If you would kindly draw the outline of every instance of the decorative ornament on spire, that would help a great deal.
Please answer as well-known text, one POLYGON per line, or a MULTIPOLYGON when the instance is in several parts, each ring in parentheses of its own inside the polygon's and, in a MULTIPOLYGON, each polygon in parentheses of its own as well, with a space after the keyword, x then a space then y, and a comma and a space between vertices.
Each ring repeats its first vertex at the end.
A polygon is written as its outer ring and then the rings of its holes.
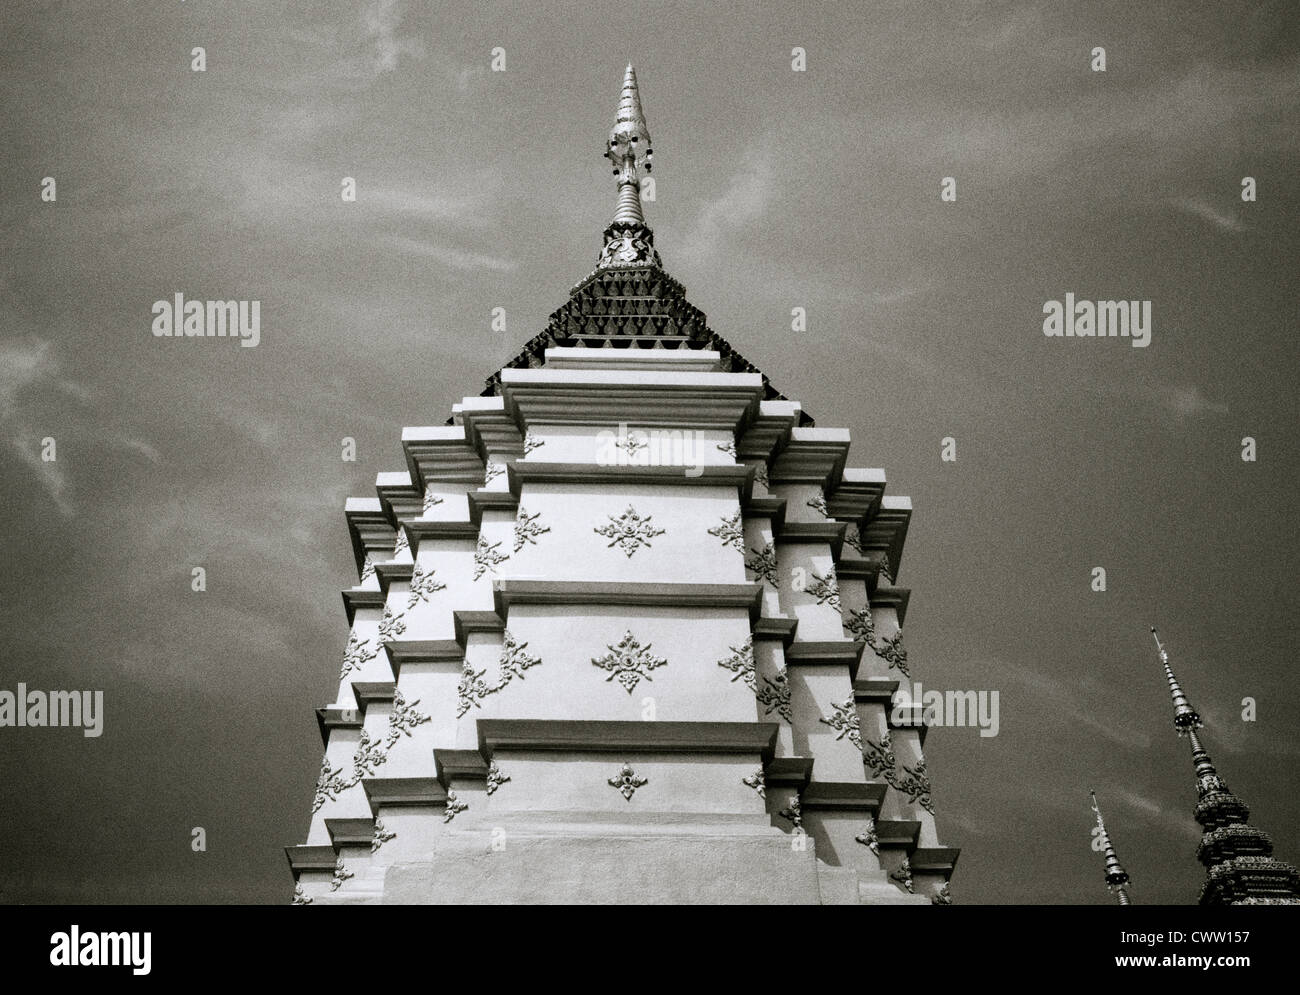
POLYGON ((662 266, 653 244, 653 233, 646 224, 641 206, 641 173, 650 174, 653 149, 641 102, 634 68, 629 64, 626 70, 615 123, 611 130, 604 156, 611 162, 618 189, 618 200, 613 220, 605 232, 605 244, 597 265, 598 269, 662 266))
POLYGON ((1193 815, 1204 831, 1197 851, 1198 860, 1206 867, 1207 875, 1199 900, 1204 905, 1275 904, 1300 905, 1300 874, 1293 866, 1274 859, 1271 839, 1263 830, 1247 825, 1249 810, 1245 803, 1232 793, 1220 777, 1197 732, 1205 725, 1182 689, 1170 666, 1168 655, 1153 625, 1152 632, 1166 676, 1174 706, 1174 725, 1179 735, 1189 738, 1197 781, 1198 801, 1193 815))
POLYGON ((1099 838, 1102 842, 1105 861, 1105 878, 1108 888, 1115 897, 1119 905, 1126 906, 1131 904, 1127 886, 1130 878, 1119 861, 1110 840, 1100 812, 1095 793, 1090 790, 1091 804, 1096 817, 1099 838))

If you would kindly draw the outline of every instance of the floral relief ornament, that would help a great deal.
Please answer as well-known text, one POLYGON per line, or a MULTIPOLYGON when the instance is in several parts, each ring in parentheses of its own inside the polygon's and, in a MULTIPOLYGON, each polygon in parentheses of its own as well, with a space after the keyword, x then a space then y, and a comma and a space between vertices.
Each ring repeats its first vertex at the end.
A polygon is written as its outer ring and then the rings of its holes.
POLYGON ((783 667, 772 677, 762 676, 763 687, 755 693, 757 702, 765 708, 765 716, 775 711, 788 723, 793 724, 791 700, 791 690, 787 672, 783 667))
POLYGON ((641 645, 628 629, 617 645, 607 645, 609 653, 591 660, 592 664, 609 672, 606 682, 616 679, 630 695, 641 680, 651 681, 650 671, 667 665, 666 659, 657 657, 650 652, 652 644, 641 645))
POLYGON ((744 537, 741 511, 737 509, 730 517, 723 516, 720 524, 707 530, 709 534, 716 536, 721 540, 724 546, 730 546, 738 551, 744 552, 744 537))
POLYGON ((860 722, 856 707, 855 695, 851 692, 847 699, 841 704, 831 704, 832 715, 830 719, 819 717, 819 722, 828 725, 837 732, 836 741, 841 740, 847 737, 858 750, 862 752, 863 746, 860 734, 860 722))
POLYGON ((637 775, 629 763, 624 763, 616 776, 608 779, 607 783, 621 792, 626 800, 630 802, 635 791, 640 787, 648 783, 648 779, 637 775))
POLYGON ((718 666, 734 672, 735 676, 731 678, 732 682, 741 678, 751 691, 757 691, 757 682, 755 672, 755 662, 753 650, 753 639, 751 634, 739 648, 730 645, 732 655, 718 662, 718 666))
POLYGON ((395 838, 396 832, 386 830, 381 819, 376 818, 374 825, 373 835, 371 843, 371 853, 378 852, 383 843, 395 838))
POLYGON ((549 527, 540 525, 537 521, 540 517, 540 512, 529 515, 521 505, 514 527, 514 543, 513 552, 518 553, 525 544, 536 545, 537 536, 550 531, 549 527))
POLYGON ((607 525, 592 528, 594 532, 610 539, 607 548, 618 546, 629 558, 641 547, 651 547, 651 538, 664 534, 665 530, 657 528, 652 524, 653 515, 640 516, 630 504, 625 512, 616 519, 611 515, 606 516, 611 520, 607 525))
POLYGON ((762 550, 750 549, 754 556, 746 560, 745 568, 764 580, 775 589, 779 589, 777 574, 778 566, 776 548, 772 542, 768 542, 762 550))
POLYGON ((497 551, 502 542, 490 543, 481 534, 478 539, 474 560, 476 567, 473 577, 475 581, 479 580, 485 572, 495 573, 495 567, 509 559, 508 554, 501 554, 497 551))

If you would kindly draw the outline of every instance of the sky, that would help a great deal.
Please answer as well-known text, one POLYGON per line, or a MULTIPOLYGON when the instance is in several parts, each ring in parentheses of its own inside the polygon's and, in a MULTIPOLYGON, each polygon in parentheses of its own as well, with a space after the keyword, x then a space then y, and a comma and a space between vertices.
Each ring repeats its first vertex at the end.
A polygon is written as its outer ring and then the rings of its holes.
POLYGON ((1192 904, 1200 888, 1194 782, 1148 627, 1158 624, 1221 773, 1286 860, 1300 861, 1300 709, 1290 668, 1298 647, 1296 267, 1300 242, 1300 14, 1291 3, 792 4, 288 2, 113 2, 0 4, 0 214, 5 250, 0 259, 0 688, 103 689, 106 725, 98 739, 67 729, 0 729, 0 902, 286 902, 293 885, 281 847, 304 839, 322 749, 313 710, 330 699, 348 629, 338 592, 356 581, 342 503, 371 493, 376 472, 402 469, 401 427, 435 424, 532 336, 594 265, 616 197, 603 150, 626 63, 635 63, 655 151, 656 201, 645 208, 665 265, 719 333, 824 425, 851 429, 850 466, 882 467, 915 507, 898 582, 913 591, 905 632, 914 675, 926 688, 999 691, 1000 734, 934 728, 925 743, 942 841, 963 849, 951 887, 955 902, 1107 904, 1100 856, 1089 848, 1095 787, 1138 903, 1192 904), (151 305, 175 295, 261 301, 261 343, 153 337, 151 305), (1043 336, 1043 304, 1075 297, 1152 301, 1152 343, 1043 336), (206 569, 207 591, 191 591, 192 567, 206 569), (356 203, 341 200, 342 177, 356 179, 356 203), (357 462, 341 460, 342 438, 357 440, 357 462), (793 307, 806 308, 807 330, 791 331, 793 307), (192 828, 205 828, 207 852, 191 850, 192 828), (940 200, 942 178, 956 179, 956 201, 940 200), (791 71, 792 48, 806 50, 806 72, 791 71), (206 72, 191 71, 193 47, 205 48, 206 72), (1257 201, 1242 202, 1244 176, 1256 179, 1257 201), (55 177, 57 201, 41 201, 44 177, 55 177), (956 462, 940 460, 943 438, 956 440, 956 462), (1243 437, 1256 439, 1257 460, 1241 460, 1243 437))

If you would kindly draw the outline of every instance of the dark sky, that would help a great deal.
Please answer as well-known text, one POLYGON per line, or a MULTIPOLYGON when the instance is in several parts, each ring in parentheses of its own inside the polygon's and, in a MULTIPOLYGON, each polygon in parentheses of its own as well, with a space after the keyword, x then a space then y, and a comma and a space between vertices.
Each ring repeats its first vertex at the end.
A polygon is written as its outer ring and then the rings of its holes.
POLYGON ((646 210, 665 264, 718 332, 826 425, 853 431, 851 465, 877 467, 916 505, 899 582, 914 589, 906 633, 915 674, 927 688, 999 691, 1001 734, 937 728, 926 742, 942 838, 964 849, 952 887, 955 901, 1106 903, 1100 857, 1090 850, 1088 788, 1096 787, 1139 902, 1192 903, 1199 887, 1191 761, 1179 740, 1147 625, 1160 625, 1186 689, 1208 722, 1206 746, 1286 860, 1300 861, 1300 710, 1291 669, 1297 652, 1296 361, 1300 18, 1293 4, 1082 4, 838 5, 509 4, 121 2, 0 5, 0 208, 5 250, 0 260, 1 685, 105 690, 105 734, 94 740, 67 729, 0 729, 0 901, 287 901, 293 883, 280 847, 304 839, 321 748, 312 709, 330 700, 347 631, 338 591, 356 579, 341 507, 401 463, 400 427, 434 424, 532 335, 594 264, 615 197, 603 148, 626 62, 635 62, 656 153, 657 201, 646 210), (261 300, 261 345, 152 337, 150 306, 174 295, 261 300), (1042 304, 1065 296, 1152 300, 1152 344, 1043 337, 1042 304), (941 177, 957 178, 958 202, 940 203, 941 177), (357 178, 358 203, 340 201, 341 177, 357 178), (1241 202, 1241 177, 1257 178, 1258 203, 1241 202), (807 308, 808 331, 790 332, 790 308, 807 308), (942 437, 957 438, 957 463, 939 461, 942 437), (40 202, 43 176, 57 178, 57 203, 40 202), (358 462, 339 459, 344 435, 358 439, 358 462), (190 851, 193 826, 207 829, 208 853, 190 851), (1092 47, 1106 47, 1107 72, 1089 71, 1092 47), (1258 462, 1240 460, 1244 435, 1258 439, 1258 462), (807 49, 808 72, 790 71, 792 47, 807 49), (207 569, 207 593, 189 590, 194 565, 207 569), (206 47, 207 72, 190 71, 192 46, 206 47), (1108 591, 1089 589, 1092 567, 1108 569, 1108 591), (38 458, 44 436, 57 438, 57 463, 38 458), (490 330, 492 308, 507 309, 508 332, 490 330), (506 49, 506 72, 488 71, 493 47, 506 49), (1245 696, 1258 701, 1258 722, 1240 720, 1245 696))

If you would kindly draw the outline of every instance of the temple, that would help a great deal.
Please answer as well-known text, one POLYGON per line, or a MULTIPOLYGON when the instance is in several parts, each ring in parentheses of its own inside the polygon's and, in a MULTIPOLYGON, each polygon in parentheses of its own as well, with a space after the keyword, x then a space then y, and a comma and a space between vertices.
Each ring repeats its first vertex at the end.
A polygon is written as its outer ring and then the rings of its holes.
POLYGON ((1178 735, 1189 740, 1197 784, 1198 800, 1193 815, 1204 831, 1196 855, 1208 873, 1199 898, 1201 905, 1300 905, 1300 875, 1294 867, 1273 858, 1271 838, 1263 830, 1247 825, 1250 809, 1234 795, 1220 777, 1198 734, 1205 724, 1184 693, 1170 666, 1168 654, 1153 626, 1152 631, 1174 704, 1174 725, 1178 735))
POLYGON ((542 331, 478 393, 453 406, 449 423, 402 430, 403 471, 378 474, 373 497, 349 499, 344 507, 360 582, 342 593, 350 630, 333 701, 316 712, 325 751, 305 843, 287 848, 296 904, 544 903, 946 904, 958 851, 940 842, 923 748, 927 725, 908 698, 913 666, 901 638, 910 592, 898 585, 911 501, 887 495, 884 471, 851 466, 847 430, 821 427, 717 335, 664 268, 644 216, 640 187, 654 155, 635 74, 629 65, 606 152, 616 180, 617 201, 594 271, 576 286, 542 331))

